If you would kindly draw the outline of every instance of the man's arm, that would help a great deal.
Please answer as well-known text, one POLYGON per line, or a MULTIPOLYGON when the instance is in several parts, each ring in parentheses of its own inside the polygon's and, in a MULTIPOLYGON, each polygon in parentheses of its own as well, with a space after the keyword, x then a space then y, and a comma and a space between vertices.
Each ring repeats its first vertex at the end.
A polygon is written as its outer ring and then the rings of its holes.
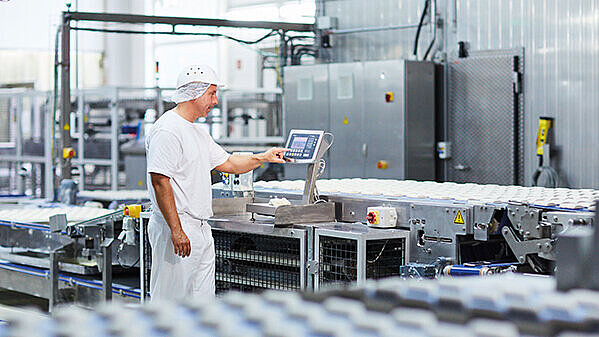
POLYGON ((218 171, 234 174, 240 174, 248 172, 256 168, 265 162, 284 163, 288 160, 284 160, 284 153, 288 151, 288 149, 282 148, 273 148, 263 153, 248 155, 231 155, 226 162, 216 167, 218 171))
POLYGON ((185 258, 190 255, 191 249, 190 241, 182 228, 180 220, 176 210, 176 206, 173 191, 170 182, 170 178, 164 175, 150 172, 151 182, 154 189, 157 203, 160 210, 171 230, 171 240, 173 243, 175 254, 185 258))

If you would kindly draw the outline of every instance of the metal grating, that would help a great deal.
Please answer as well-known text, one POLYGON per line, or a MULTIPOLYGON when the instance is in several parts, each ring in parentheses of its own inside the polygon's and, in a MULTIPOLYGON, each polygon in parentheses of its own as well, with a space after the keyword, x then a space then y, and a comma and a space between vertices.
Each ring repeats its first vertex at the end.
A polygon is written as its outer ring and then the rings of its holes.
POLYGON ((249 292, 259 292, 266 289, 291 290, 302 290, 301 279, 301 240, 296 238, 243 233, 221 230, 213 230, 216 254, 216 287, 217 293, 233 290, 249 292))
MULTIPOLYGON (((323 235, 319 235, 319 285, 335 283, 347 283, 358 281, 359 270, 364 270, 364 266, 358 266, 358 258, 363 252, 358 251, 358 240, 362 240, 362 238, 345 238, 323 235)), ((365 239, 366 247, 365 257, 366 255, 365 279, 377 279, 400 275, 400 266, 406 264, 406 238, 400 238, 378 239, 365 239)))
POLYGON ((398 238, 394 239, 370 240, 366 241, 366 279, 378 279, 387 277, 398 276, 400 275, 400 266, 405 264, 405 250, 406 239, 402 238, 398 238))
POLYGON ((352 282, 357 280, 357 240, 342 238, 320 235, 319 240, 319 284, 332 283, 345 283, 352 282))
POLYGON ((449 64, 448 136, 452 143, 453 157, 449 162, 448 173, 448 181, 502 184, 522 184, 524 175, 524 122, 522 94, 514 95, 514 66, 523 73, 523 50, 473 51, 468 58, 457 59, 449 64))

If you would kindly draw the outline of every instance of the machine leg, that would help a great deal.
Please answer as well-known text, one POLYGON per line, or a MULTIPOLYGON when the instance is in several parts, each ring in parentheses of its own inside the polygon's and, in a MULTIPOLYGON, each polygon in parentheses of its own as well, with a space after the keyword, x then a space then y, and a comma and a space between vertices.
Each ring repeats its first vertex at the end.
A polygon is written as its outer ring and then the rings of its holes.
POLYGON ((113 238, 106 238, 102 244, 102 262, 103 266, 102 275, 102 281, 104 297, 105 301, 110 301, 112 298, 112 244, 114 240, 113 238))
POLYGON ((50 251, 49 280, 49 285, 50 289, 49 298, 49 312, 52 312, 54 308, 59 302, 59 288, 58 284, 59 278, 59 260, 60 252, 56 251, 50 251))

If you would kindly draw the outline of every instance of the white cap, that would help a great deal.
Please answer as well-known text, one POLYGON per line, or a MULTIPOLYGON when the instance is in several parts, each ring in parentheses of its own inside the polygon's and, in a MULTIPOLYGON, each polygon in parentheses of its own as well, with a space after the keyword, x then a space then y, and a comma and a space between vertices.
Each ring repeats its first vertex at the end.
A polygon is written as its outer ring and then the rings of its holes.
POLYGON ((216 85, 220 87, 224 86, 224 83, 220 81, 216 73, 210 66, 206 65, 189 65, 183 69, 180 73, 178 77, 177 84, 177 89, 189 83, 194 82, 200 82, 212 84, 216 85))

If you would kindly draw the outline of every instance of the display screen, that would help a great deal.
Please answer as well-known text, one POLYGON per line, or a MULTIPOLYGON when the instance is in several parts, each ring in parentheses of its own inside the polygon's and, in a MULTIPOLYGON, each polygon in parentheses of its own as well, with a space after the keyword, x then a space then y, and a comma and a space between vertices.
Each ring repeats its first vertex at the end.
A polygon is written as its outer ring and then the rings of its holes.
POLYGON ((314 157, 316 153, 316 146, 318 142, 319 136, 318 134, 299 133, 295 133, 291 135, 287 143, 289 150, 285 155, 288 159, 289 158, 300 160, 308 160, 314 157))
POLYGON ((293 149, 304 149, 308 140, 308 137, 295 137, 293 140, 293 141, 290 148, 293 149))

